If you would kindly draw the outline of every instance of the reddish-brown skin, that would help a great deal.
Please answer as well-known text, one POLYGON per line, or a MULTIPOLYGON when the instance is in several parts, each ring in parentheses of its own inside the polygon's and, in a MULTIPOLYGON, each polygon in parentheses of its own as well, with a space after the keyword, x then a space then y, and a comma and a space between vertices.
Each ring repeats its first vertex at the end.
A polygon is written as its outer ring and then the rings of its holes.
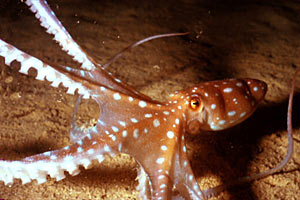
MULTIPOLYGON (((20 178, 24 184, 35 179, 40 183, 45 182, 47 174, 58 180, 64 179, 64 171, 68 171, 71 175, 76 175, 79 171, 78 166, 83 165, 86 169, 95 158, 101 163, 106 154, 113 155, 119 152, 125 153, 134 157, 141 167, 138 190, 139 189, 141 198, 164 199, 170 199, 174 196, 179 196, 185 199, 205 199, 204 195, 196 181, 187 158, 185 142, 185 135, 189 133, 196 134, 202 131, 219 131, 233 126, 243 121, 251 115, 255 110, 267 91, 267 87, 264 82, 253 79, 230 79, 203 83, 188 89, 174 92, 168 102, 157 102, 133 89, 108 73, 89 57, 83 57, 91 63, 89 67, 82 65, 83 70, 76 70, 72 68, 52 65, 50 66, 4 42, 0 39, 0 55, 5 58, 5 62, 8 66, 14 60, 19 61, 21 65, 20 72, 27 74, 30 67, 37 69, 37 79, 50 81, 52 86, 56 87, 61 83, 68 88, 67 93, 74 94, 76 90, 85 98, 90 97, 96 101, 100 108, 100 116, 95 126, 87 130, 78 133, 78 128, 71 133, 73 144, 64 148, 28 157, 20 161, 0 161, 0 179, 7 184, 11 184, 14 178, 20 178)), ((44 15, 45 19, 38 17, 46 25, 48 17, 58 23, 57 19, 45 2, 37 1, 35 6, 33 1, 26 1, 32 10, 38 12, 40 16, 44 15), (46 13, 42 13, 42 9, 46 9, 46 13)), ((60 42, 65 41, 76 44, 65 32, 66 39, 62 38, 56 39, 60 42)), ((64 32, 61 26, 51 31, 50 27, 47 31, 55 35, 60 31, 64 32)), ((76 56, 82 51, 79 47, 78 52, 72 53, 76 56)))

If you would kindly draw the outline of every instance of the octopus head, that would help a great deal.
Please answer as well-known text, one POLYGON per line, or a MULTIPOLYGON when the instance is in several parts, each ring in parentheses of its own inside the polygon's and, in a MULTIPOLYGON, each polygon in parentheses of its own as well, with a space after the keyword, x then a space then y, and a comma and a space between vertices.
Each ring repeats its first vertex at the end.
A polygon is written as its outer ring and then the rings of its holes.
POLYGON ((267 86, 264 82, 254 79, 227 79, 229 80, 207 82, 192 88, 185 90, 186 98, 186 102, 188 102, 188 109, 186 109, 186 130, 192 134, 196 134, 202 131, 217 131, 229 128, 245 120, 254 112, 258 105, 263 99, 267 90, 267 86))

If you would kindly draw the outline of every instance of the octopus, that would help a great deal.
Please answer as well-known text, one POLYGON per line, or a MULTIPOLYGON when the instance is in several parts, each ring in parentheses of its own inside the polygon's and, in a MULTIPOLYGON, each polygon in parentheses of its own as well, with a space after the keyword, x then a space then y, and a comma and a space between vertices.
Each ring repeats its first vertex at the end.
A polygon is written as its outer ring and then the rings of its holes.
MULTIPOLYGON (((205 82, 181 91, 175 91, 167 102, 159 102, 135 90, 105 70, 106 66, 102 66, 85 53, 73 39, 57 18, 45 0, 27 0, 26 3, 48 33, 54 35, 54 38, 68 54, 81 64, 81 69, 74 68, 52 64, 50 65, 22 51, 0 39, 0 56, 5 59, 5 64, 9 66, 15 60, 20 63, 20 73, 27 74, 30 67, 37 70, 36 80, 49 81, 53 87, 57 87, 61 84, 68 89, 65 93, 73 95, 78 94, 83 98, 95 100, 100 107, 100 116, 95 126, 84 131, 73 124, 70 134, 72 144, 63 148, 27 157, 21 160, 13 161, 0 160, 0 180, 7 185, 13 184, 14 179, 21 179, 23 185, 36 179, 38 184, 46 183, 48 175, 58 181, 65 178, 65 171, 72 175, 78 175, 80 165, 87 169, 94 159, 101 163, 107 155, 113 156, 117 153, 123 153, 128 154, 134 158, 140 167, 138 175, 138 183, 139 199, 194 199, 203 200, 215 195, 231 185, 238 184, 264 177, 277 171, 285 165, 292 155, 292 145, 290 145, 288 154, 279 166, 268 171, 239 179, 233 183, 202 191, 197 183, 187 156, 186 134, 197 134, 203 131, 217 131, 227 129, 240 123, 249 117, 255 110, 264 97, 267 91, 267 85, 262 81, 248 78, 242 79, 233 79, 205 82)), ((289 140, 292 144, 291 130, 290 130, 289 140)))

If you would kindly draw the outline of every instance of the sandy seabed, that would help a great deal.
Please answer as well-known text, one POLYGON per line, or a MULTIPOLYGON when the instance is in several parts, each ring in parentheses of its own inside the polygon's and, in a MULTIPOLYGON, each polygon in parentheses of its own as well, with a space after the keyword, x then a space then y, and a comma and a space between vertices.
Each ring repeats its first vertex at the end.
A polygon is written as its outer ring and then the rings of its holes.
MULTIPOLYGON (((225 131, 214 133, 203 133, 188 138, 188 150, 193 170, 202 189, 206 189, 248 174, 268 169, 277 164, 284 158, 287 148, 286 113, 288 95, 293 74, 300 65, 300 2, 295 0, 243 0, 219 0, 215 1, 201 0, 118 1, 113 0, 93 1, 66 0, 62 1, 48 1, 51 7, 66 28, 83 49, 99 62, 103 64, 113 55, 133 42, 152 35, 164 33, 190 31, 189 36, 154 40, 129 52, 107 69, 123 81, 133 86, 138 90, 158 100, 165 100, 172 91, 194 85, 200 82, 220 79, 249 77, 264 80, 268 85, 269 89, 265 99, 252 117, 238 126, 225 131)), ((12 68, 5 66, 2 57, 0 63, 0 158, 13 160, 69 145, 70 141, 68 136, 76 97, 65 94, 65 88, 51 88, 48 83, 35 80, 33 71, 28 77, 17 72, 18 63, 14 63, 12 68)), ((69 176, 59 182, 49 178, 47 183, 38 186, 35 182, 23 185, 18 180, 10 188, 0 182, 0 198, 12 200, 23 199, 136 199, 136 162, 127 155, 119 155, 113 158, 108 158, 101 164, 95 163, 91 169, 84 170, 77 176, 69 176)), ((46 62, 72 66, 78 66, 60 48, 44 30, 25 5, 15 0, 0 1, 0 37, 24 51, 46 62)), ((225 192, 213 199, 300 200, 300 78, 297 79, 294 113, 294 127, 295 149, 293 158, 282 172, 239 188, 225 192)), ((98 115, 99 111, 96 103, 91 100, 81 103, 78 122, 87 123, 98 115)))

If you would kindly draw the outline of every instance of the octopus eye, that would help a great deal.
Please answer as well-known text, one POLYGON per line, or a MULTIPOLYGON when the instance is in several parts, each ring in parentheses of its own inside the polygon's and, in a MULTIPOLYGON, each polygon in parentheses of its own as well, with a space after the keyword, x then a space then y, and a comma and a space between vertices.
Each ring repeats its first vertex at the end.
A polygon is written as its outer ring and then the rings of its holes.
POLYGON ((196 109, 200 108, 201 104, 200 99, 197 97, 193 97, 190 102, 190 107, 194 110, 198 110, 196 109))

